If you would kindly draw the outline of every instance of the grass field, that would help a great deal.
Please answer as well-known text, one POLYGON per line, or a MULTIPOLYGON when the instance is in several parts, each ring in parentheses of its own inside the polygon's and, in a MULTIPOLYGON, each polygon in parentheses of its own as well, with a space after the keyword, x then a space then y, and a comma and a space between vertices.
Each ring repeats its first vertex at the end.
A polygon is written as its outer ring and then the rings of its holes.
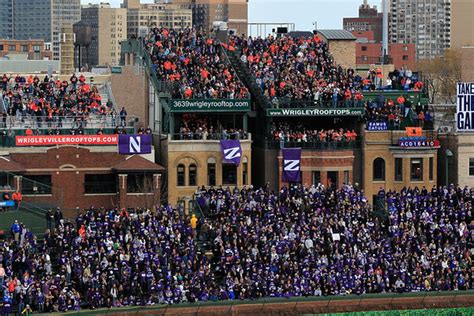
POLYGON ((324 315, 345 316, 407 316, 426 316, 430 315, 443 316, 469 316, 474 315, 474 308, 442 308, 438 309, 429 309, 407 310, 381 311, 360 312, 344 313, 326 314, 324 315))
POLYGON ((10 210, 5 212, 0 213, 0 230, 4 230, 7 235, 10 234, 11 224, 16 220, 25 224, 27 228, 31 230, 33 234, 38 235, 43 234, 46 229, 46 220, 38 216, 25 211, 14 211, 10 210))

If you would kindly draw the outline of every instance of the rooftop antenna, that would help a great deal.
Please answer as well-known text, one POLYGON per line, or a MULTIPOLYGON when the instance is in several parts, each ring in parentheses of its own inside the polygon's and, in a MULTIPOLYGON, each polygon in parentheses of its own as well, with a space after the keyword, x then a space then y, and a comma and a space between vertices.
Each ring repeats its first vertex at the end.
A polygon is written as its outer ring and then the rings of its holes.
MULTIPOLYGON (((389 29, 388 20, 388 13, 389 9, 388 0, 382 0, 382 8, 383 20, 382 41, 382 64, 387 64, 388 62, 388 27, 389 29)), ((368 0, 364 0, 364 3, 368 2, 366 1, 368 0)))

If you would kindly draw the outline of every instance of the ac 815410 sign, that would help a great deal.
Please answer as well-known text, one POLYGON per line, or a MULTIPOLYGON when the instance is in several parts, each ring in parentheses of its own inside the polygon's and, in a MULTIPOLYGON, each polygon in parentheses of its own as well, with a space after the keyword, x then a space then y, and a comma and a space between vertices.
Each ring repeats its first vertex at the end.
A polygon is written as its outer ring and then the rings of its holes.
POLYGON ((419 140, 401 140, 399 141, 399 145, 400 147, 417 148, 438 147, 440 146, 439 140, 433 140, 429 141, 427 140, 423 141, 419 140))

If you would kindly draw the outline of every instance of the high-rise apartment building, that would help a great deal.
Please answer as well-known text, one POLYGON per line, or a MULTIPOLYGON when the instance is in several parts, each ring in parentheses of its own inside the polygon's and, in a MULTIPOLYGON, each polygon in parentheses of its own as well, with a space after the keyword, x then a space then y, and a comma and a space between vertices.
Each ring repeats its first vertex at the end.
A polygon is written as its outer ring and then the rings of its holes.
POLYGON ((363 4, 360 5, 359 10, 359 16, 355 17, 343 18, 343 29, 352 32, 373 32, 375 42, 382 42, 382 13, 379 13, 376 6, 372 7, 368 5, 367 0, 364 0, 363 4))
POLYGON ((6 39, 15 39, 19 40, 40 39, 52 44, 53 55, 53 59, 60 60, 61 29, 63 25, 71 25, 80 20, 80 0, 0 0, 0 37, 6 39))
POLYGON ((176 4, 186 5, 193 10, 193 25, 204 30, 208 31, 212 30, 213 22, 218 21, 227 22, 228 28, 234 30, 239 34, 247 34, 248 30, 248 0, 171 0, 176 4))
POLYGON ((389 33, 389 40, 393 43, 415 44, 417 59, 423 59, 432 58, 443 54, 445 49, 450 48, 451 16, 451 0, 390 0, 389 33))
POLYGON ((13 0, 0 0, 0 39, 12 39, 13 37, 13 17, 11 13, 13 9, 13 0))
POLYGON ((169 3, 169 1, 156 1, 155 3, 147 4, 142 4, 137 0, 128 0, 121 6, 127 10, 127 30, 128 36, 141 36, 152 27, 181 28, 188 28, 192 26, 192 11, 188 5, 182 4, 169 3))
MULTIPOLYGON (((81 20, 81 7, 80 0, 51 0, 52 6, 52 39, 53 59, 60 59, 60 44, 62 40, 62 27, 65 26, 69 29, 68 27, 81 20)), ((31 2, 37 2, 36 1, 29 1, 31 2)), ((37 20, 31 20, 35 22, 37 20)))
POLYGON ((471 17, 474 13, 474 0, 451 0, 451 47, 456 49, 460 48, 464 46, 474 46, 474 19, 471 17))
MULTIPOLYGON (((101 3, 97 5, 86 5, 82 7, 81 18, 82 22, 90 25, 92 29, 92 41, 88 51, 89 66, 104 65, 117 65, 120 61, 120 42, 127 39, 127 10, 123 8, 111 8, 110 4, 101 3)), ((82 64, 86 63, 84 57, 82 64)))

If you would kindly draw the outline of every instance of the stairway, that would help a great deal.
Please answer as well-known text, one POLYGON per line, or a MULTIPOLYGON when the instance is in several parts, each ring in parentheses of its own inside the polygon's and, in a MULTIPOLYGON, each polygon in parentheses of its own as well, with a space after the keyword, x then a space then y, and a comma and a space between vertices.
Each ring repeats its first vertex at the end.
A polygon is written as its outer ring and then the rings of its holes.
POLYGON ((240 58, 238 51, 232 51, 223 49, 229 61, 233 67, 239 77, 249 90, 257 105, 257 109, 264 110, 268 108, 272 107, 270 102, 266 96, 263 93, 260 87, 256 84, 256 80, 248 67, 240 58))

